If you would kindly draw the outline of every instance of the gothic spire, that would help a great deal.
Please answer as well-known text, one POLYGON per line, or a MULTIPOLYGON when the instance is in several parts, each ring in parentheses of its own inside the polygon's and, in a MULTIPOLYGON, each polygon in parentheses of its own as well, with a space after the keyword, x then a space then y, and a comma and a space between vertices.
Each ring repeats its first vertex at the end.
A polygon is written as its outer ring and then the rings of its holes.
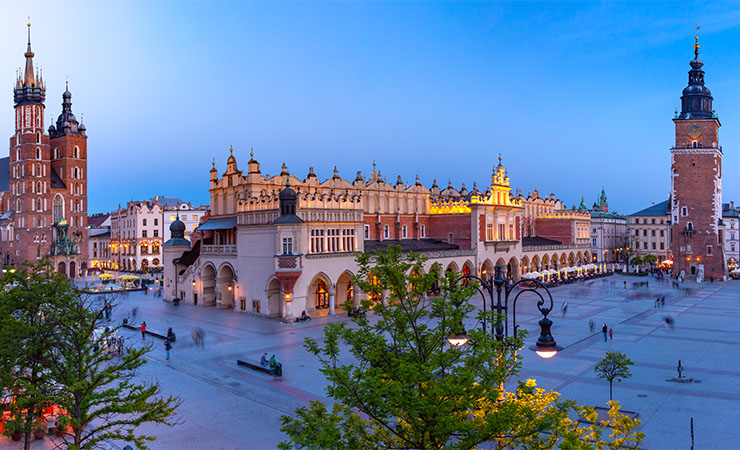
POLYGON ((23 86, 34 86, 36 85, 34 69, 33 60, 34 53, 33 53, 31 48, 30 31, 31 24, 29 17, 28 25, 28 38, 27 51, 25 54, 26 59, 26 63, 23 86))

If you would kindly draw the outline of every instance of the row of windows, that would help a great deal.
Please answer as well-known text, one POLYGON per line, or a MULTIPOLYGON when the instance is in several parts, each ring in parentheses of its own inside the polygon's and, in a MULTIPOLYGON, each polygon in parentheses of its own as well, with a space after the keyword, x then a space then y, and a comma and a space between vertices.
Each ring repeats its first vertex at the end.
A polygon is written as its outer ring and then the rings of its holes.
MULTIPOLYGON (((53 159, 61 159, 61 151, 59 148, 55 148, 53 152, 53 159)), ((75 146, 73 149, 73 158, 78 159, 80 158, 80 152, 79 147, 75 146)), ((42 159, 42 152, 41 148, 37 147, 36 152, 35 159, 40 160, 42 159)), ((19 146, 16 150, 16 160, 19 161, 21 160, 21 150, 19 146)), ((37 133, 37 140, 36 138, 37 143, 40 143, 40 133, 37 133)), ((19 138, 18 136, 18 144, 19 142, 19 138)))
MULTIPOLYGON (((383 239, 390 239, 390 225, 383 225, 383 239)), ((407 225, 403 225, 401 228, 401 239, 408 239, 409 235, 407 225)), ((366 224, 364 226, 364 239, 369 241, 370 237, 370 225, 366 224)), ((425 225, 420 225, 419 232, 420 238, 426 238, 426 229, 425 225)))
MULTIPOLYGON (((649 220, 651 224, 655 224, 659 223, 660 224, 664 224, 665 219, 661 218, 662 219, 657 219, 653 218, 649 220), (656 220, 660 220, 657 223, 656 220)), ((648 224, 648 219, 643 217, 642 222, 644 224, 648 224)), ((640 223, 640 219, 635 217, 634 222, 636 224, 640 223)))
MULTIPOLYGON (((665 244, 664 242, 660 242, 660 250, 665 250, 665 244)), ((648 242, 643 242, 643 249, 647 250, 648 248, 648 242)), ((652 250, 656 250, 656 242, 652 242, 651 245, 652 250)))
POLYGON ((500 223, 496 224, 497 226, 495 228, 493 223, 486 223, 486 241, 505 240, 511 240, 515 239, 514 232, 514 224, 508 224, 508 228, 506 224, 500 223))
MULTIPOLYGON (((651 235, 652 237, 656 237, 656 230, 651 230, 651 235)), ((642 230, 643 232, 643 236, 646 237, 648 236, 648 230, 642 230)), ((659 235, 661 236, 659 237, 664 237, 664 230, 658 230, 660 231, 659 235)), ((635 236, 640 236, 640 230, 635 230, 635 236)))
POLYGON ((332 228, 330 229, 312 229, 310 233, 310 253, 324 253, 347 252, 356 251, 355 236, 355 229, 346 229, 332 228))

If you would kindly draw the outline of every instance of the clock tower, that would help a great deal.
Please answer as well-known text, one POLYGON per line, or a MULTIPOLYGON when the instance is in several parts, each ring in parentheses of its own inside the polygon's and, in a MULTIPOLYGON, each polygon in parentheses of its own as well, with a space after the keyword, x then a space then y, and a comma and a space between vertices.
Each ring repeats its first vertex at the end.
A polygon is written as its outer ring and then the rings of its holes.
POLYGON ((720 123, 712 106, 713 97, 704 83, 703 63, 698 59, 699 47, 697 35, 694 47, 695 58, 690 62, 689 81, 681 98, 681 112, 674 117, 675 129, 675 145, 671 150, 672 163, 671 170, 671 188, 672 252, 674 260, 673 274, 696 275, 698 280, 711 278, 716 280, 724 278, 726 272, 723 248, 723 236, 720 228, 722 207, 722 149, 718 142, 718 131, 720 123))

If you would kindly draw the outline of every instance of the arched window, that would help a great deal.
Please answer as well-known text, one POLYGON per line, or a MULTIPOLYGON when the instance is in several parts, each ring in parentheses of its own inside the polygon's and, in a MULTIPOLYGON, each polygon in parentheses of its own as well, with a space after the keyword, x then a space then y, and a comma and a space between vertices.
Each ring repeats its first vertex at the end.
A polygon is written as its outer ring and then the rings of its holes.
POLYGON ((42 184, 39 180, 39 182, 37 182, 37 193, 42 193, 42 184))
POLYGON ((75 158, 79 158, 79 149, 76 145, 73 150, 73 157, 75 158))
POLYGON ((36 202, 36 210, 38 211, 42 211, 42 203, 40 197, 36 202))
POLYGON ((692 146, 693 148, 697 148, 698 146, 698 142, 696 141, 692 141, 692 146))
POLYGON ((42 149, 38 148, 36 150, 36 159, 40 160, 41 158, 41 150, 42 149))
POLYGON ((55 148, 54 151, 54 159, 59 159, 60 157, 60 150, 59 148, 55 148))
POLYGON ((19 213, 21 212, 21 200, 19 199, 17 199, 16 204, 16 212, 19 213))
POLYGON ((36 143, 41 143, 41 134, 42 133, 38 132, 36 134, 36 143))
POLYGON ((37 163, 36 168, 36 175, 40 177, 42 176, 42 167, 40 163, 37 163))
POLYGON ((73 172, 73 179, 79 179, 79 169, 78 167, 74 167, 73 172))
POLYGON ((17 161, 21 159, 21 155, 20 148, 17 148, 16 151, 16 159, 17 161))
POLYGON ((683 206, 681 209, 681 215, 684 217, 688 216, 688 210, 686 206, 683 206))
POLYGON ((64 212, 64 202, 62 197, 60 194, 56 194, 53 200, 52 223, 56 224, 63 218, 64 212))
POLYGON ((329 308, 328 292, 326 283, 323 279, 319 279, 316 283, 315 299, 316 303, 316 309, 329 308))

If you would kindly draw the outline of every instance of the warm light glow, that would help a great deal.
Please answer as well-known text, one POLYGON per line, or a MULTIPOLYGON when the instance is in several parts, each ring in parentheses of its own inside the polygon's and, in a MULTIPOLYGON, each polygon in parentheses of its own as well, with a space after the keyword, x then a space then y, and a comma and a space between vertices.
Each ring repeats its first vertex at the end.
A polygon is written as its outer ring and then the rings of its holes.
POLYGON ((232 291, 233 288, 230 284, 228 287, 228 291, 232 291))
POLYGON ((557 354, 557 350, 539 350, 535 353, 539 356, 545 359, 547 359, 551 358, 557 354))
POLYGON ((430 214, 466 214, 471 212, 470 207, 466 203, 460 202, 452 202, 454 203, 442 204, 432 204, 430 208, 430 214))
POLYGON ((447 339, 451 346, 458 347, 465 345, 468 341, 468 338, 464 336, 454 336, 447 339))
POLYGON ((193 288, 194 287, 196 286, 196 282, 194 280, 192 283, 193 288))
POLYGON ((290 293, 286 293, 285 295, 285 299, 286 301, 290 301, 291 299, 291 295, 290 293))

